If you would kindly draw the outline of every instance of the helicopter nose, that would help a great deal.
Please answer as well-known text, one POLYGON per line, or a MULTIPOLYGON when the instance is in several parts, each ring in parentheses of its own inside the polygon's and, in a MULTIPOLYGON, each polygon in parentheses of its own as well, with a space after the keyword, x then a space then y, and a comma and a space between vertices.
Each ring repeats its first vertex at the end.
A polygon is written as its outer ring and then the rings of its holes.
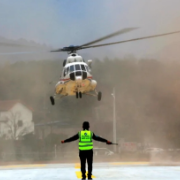
POLYGON ((82 76, 77 76, 76 75, 75 80, 77 83, 81 83, 82 81, 82 76))
POLYGON ((81 86, 82 82, 82 76, 75 76, 75 81, 77 85, 77 86, 81 86))
POLYGON ((80 80, 79 81, 81 80, 81 81, 86 79, 87 77, 87 72, 83 71, 78 71, 70 73, 70 79, 74 81, 78 80, 76 81, 80 80), (81 78, 82 79, 80 79, 80 78, 81 78))

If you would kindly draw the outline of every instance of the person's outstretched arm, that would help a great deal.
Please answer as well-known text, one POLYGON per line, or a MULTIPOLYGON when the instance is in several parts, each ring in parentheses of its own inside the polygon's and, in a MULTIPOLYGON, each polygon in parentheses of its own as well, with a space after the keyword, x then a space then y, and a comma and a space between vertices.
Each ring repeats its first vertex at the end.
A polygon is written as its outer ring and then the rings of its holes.
POLYGON ((105 139, 100 137, 101 136, 98 136, 93 133, 93 139, 97 141, 104 142, 106 142, 107 144, 111 144, 113 143, 105 139))
POLYGON ((65 143, 74 141, 78 139, 79 139, 79 135, 77 134, 65 140, 61 141, 61 143, 65 143))

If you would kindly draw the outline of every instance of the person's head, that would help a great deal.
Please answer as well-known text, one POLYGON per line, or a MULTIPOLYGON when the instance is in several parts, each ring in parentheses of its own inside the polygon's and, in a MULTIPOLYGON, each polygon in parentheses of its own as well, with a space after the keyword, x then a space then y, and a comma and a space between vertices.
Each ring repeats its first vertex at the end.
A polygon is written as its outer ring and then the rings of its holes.
POLYGON ((86 128, 86 130, 90 130, 89 129, 90 126, 88 121, 84 121, 82 127, 85 131, 86 128))

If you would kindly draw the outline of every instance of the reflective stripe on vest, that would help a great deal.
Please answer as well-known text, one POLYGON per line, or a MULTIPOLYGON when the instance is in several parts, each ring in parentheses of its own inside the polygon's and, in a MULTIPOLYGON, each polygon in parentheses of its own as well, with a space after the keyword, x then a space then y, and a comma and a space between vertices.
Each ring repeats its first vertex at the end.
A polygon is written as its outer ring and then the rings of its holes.
POLYGON ((93 133, 92 132, 88 130, 83 130, 85 131, 80 131, 79 134, 79 150, 89 150, 93 149, 93 144, 92 139, 93 133))

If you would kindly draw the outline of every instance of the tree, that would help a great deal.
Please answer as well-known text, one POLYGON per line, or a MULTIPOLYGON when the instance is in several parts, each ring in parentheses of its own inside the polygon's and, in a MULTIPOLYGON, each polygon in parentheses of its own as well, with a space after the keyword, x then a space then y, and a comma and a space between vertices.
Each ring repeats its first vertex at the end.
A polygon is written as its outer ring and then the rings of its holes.
POLYGON ((4 125, 5 130, 6 128, 5 137, 10 139, 17 140, 19 139, 28 132, 28 126, 24 126, 23 121, 21 118, 21 112, 16 111, 18 112, 9 111, 6 115, 3 115, 5 116, 1 118, 1 123, 5 124, 4 125))

